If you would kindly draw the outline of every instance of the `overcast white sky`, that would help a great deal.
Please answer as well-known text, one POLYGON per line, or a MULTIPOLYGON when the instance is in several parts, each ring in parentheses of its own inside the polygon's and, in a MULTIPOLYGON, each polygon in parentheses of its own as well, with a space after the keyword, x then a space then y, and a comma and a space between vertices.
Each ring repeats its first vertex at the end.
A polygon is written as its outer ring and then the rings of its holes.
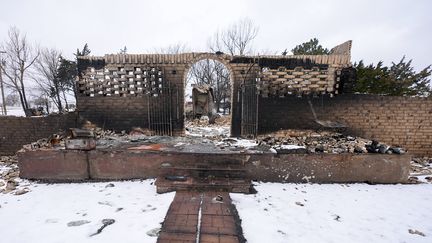
POLYGON ((419 69, 432 64, 432 1, 424 0, 390 0, 334 1, 314 0, 277 1, 219 0, 207 1, 201 0, 143 1, 124 0, 120 1, 108 0, 93 1, 89 0, 0 0, 0 41, 5 39, 9 27, 14 25, 27 34, 29 39, 43 46, 59 48, 68 58, 78 48, 87 42, 94 55, 102 55, 106 53, 115 53, 126 44, 129 53, 143 53, 178 42, 186 43, 193 51, 205 50, 208 37, 219 28, 224 28, 242 17, 249 17, 260 29, 254 44, 256 50, 273 50, 279 53, 286 48, 291 49, 296 45, 316 36, 324 46, 330 48, 347 40, 353 39, 352 62, 363 59, 368 63, 383 60, 388 64, 392 61, 397 61, 404 55, 413 60, 414 66, 419 69))

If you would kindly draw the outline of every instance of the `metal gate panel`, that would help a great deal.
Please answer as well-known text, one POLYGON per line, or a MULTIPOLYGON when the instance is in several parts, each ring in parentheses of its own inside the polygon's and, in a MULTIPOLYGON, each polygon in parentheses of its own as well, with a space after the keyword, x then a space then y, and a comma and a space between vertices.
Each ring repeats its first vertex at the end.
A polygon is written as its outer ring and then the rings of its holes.
POLYGON ((241 137, 253 138, 257 136, 258 128, 258 92, 256 84, 244 84, 241 88, 241 108, 242 113, 241 118, 241 137))
POLYGON ((157 92, 152 92, 147 94, 148 102, 148 119, 149 129, 153 135, 168 136, 173 136, 173 106, 176 105, 172 103, 177 100, 173 98, 178 90, 173 86, 168 85, 157 89, 157 92))

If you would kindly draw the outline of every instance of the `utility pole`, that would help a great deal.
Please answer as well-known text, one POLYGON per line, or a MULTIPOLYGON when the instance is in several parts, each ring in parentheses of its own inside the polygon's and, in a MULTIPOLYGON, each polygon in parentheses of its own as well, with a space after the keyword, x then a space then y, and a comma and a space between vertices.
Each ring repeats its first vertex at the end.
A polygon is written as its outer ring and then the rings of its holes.
POLYGON ((6 117, 7 113, 7 111, 6 107, 5 98, 3 82, 2 75, 2 70, 4 66, 4 62, 2 58, 1 59, 1 54, 6 53, 5 51, 0 51, 0 86, 2 98, 2 109, 3 113, 6 117))

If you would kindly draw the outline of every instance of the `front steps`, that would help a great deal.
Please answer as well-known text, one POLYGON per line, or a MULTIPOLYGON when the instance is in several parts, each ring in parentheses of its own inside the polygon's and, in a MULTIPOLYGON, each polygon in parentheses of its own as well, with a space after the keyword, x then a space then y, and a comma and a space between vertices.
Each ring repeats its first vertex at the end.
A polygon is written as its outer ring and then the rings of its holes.
POLYGON ((243 193, 250 193, 251 183, 250 179, 247 178, 244 166, 240 161, 232 160, 233 161, 226 160, 222 161, 206 161, 205 163, 181 162, 175 165, 168 163, 163 163, 160 169, 160 176, 156 179, 157 193, 163 193, 173 191, 219 191, 243 193))

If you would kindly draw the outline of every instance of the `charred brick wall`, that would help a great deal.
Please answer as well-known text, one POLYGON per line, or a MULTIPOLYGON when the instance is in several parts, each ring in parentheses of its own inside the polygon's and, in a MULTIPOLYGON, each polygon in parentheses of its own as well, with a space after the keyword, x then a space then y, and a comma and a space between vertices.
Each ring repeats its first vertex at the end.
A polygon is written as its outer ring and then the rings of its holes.
MULTIPOLYGON (((170 102, 171 116, 168 118, 172 121, 173 135, 180 135, 184 133, 184 118, 183 109, 184 101, 183 78, 186 64, 159 64, 155 66, 163 73, 164 82, 169 83, 169 87, 164 88, 162 92, 167 92, 167 88, 171 94, 170 97, 166 96, 163 100, 159 100, 155 97, 147 95, 143 95, 141 89, 141 93, 129 93, 132 91, 137 92, 138 90, 132 88, 128 88, 128 93, 113 93, 109 95, 101 95, 95 94, 91 96, 82 93, 77 96, 77 107, 80 117, 93 123, 102 128, 114 130, 118 132, 124 130, 129 131, 134 127, 149 128, 149 106, 152 106, 156 112, 169 117, 162 111, 168 107, 167 102, 170 102), (154 100, 149 102, 149 98, 154 100)), ((143 65, 143 69, 147 68, 143 65)))
MULTIPOLYGON (((148 97, 144 96, 132 97, 99 97, 79 96, 77 100, 78 114, 83 120, 92 122, 99 127, 106 129, 113 130, 117 132, 123 131, 130 131, 133 127, 148 128, 149 126, 148 113, 149 108, 148 103, 148 97)), ((171 118, 173 122, 173 135, 179 135, 183 134, 183 114, 179 114, 180 110, 174 107, 171 118)))
MULTIPOLYGON (((232 114, 231 135, 236 136, 242 135, 242 96, 239 95, 242 84, 248 84, 259 81, 261 94, 267 93, 282 95, 294 93, 308 94, 312 92, 325 93, 337 93, 339 88, 338 84, 342 68, 351 66, 349 53, 335 53, 331 55, 269 56, 232 56, 224 54, 206 53, 184 53, 180 54, 130 54, 106 55, 102 57, 95 57, 87 56, 78 58, 79 79, 78 86, 77 108, 81 117, 92 122, 101 127, 118 131, 124 130, 128 131, 133 127, 149 128, 157 133, 158 118, 153 111, 166 114, 167 109, 171 111, 170 124, 173 129, 173 135, 184 135, 184 84, 189 68, 195 63, 204 59, 211 59, 219 61, 224 64, 230 73, 232 114), (150 98, 159 95, 164 96, 163 87, 173 87, 177 91, 173 93, 171 102, 149 102, 150 98), (171 103, 170 108, 166 109, 166 103, 171 103)), ((351 43, 347 41, 348 49, 351 43)))
MULTIPOLYGON (((339 95, 332 98, 326 96, 317 98, 310 98, 317 115, 317 119, 323 120, 340 121, 348 126, 346 132, 354 135, 372 139, 376 139, 391 145, 398 145, 407 149, 411 154, 424 155, 432 155, 432 99, 423 98, 405 97, 380 96, 376 95, 347 95, 339 95)), ((307 98, 287 97, 282 98, 260 98, 259 105, 259 132, 264 133, 281 129, 298 128, 304 129, 319 128, 315 122, 307 98)))
MULTIPOLYGON (((93 123, 100 127, 117 131, 129 131, 132 127, 150 128, 149 119, 155 115, 149 115, 149 106, 153 106, 157 112, 163 113, 163 108, 167 102, 154 103, 149 101, 149 95, 144 92, 148 87, 143 82, 144 72, 154 68, 162 73, 160 77, 171 87, 171 115, 173 135, 184 135, 184 83, 189 67, 198 61, 207 58, 215 58, 213 54, 208 55, 182 54, 180 55, 137 55, 123 56, 138 60, 148 58, 150 62, 129 63, 113 59, 121 57, 116 55, 105 57, 110 62, 103 64, 99 64, 105 59, 97 57, 91 63, 81 62, 81 68, 84 76, 78 83, 81 91, 77 98, 77 108, 80 117, 93 123), (117 83, 104 80, 114 75, 117 83), (173 61, 169 58, 181 58, 173 61), (110 83, 104 86, 105 82, 110 83), (140 86, 136 87, 138 82, 140 86)), ((241 111, 239 107, 237 94, 241 82, 252 78, 250 63, 230 63, 221 57, 220 61, 224 63, 231 73, 232 94, 232 135, 240 136, 240 121, 241 111)), ((151 78, 148 73, 146 78, 151 78)))
POLYGON ((59 130, 63 130, 74 127, 78 127, 80 124, 78 117, 76 113, 70 113, 66 114, 51 115, 46 117, 26 117, 4 116, 0 116, 0 155, 12 155, 24 145, 35 141, 39 139, 48 137, 54 133, 58 132, 59 130))
POLYGON ((146 128, 148 125, 147 113, 148 109, 148 100, 144 97, 98 97, 80 96, 77 100, 77 104, 79 115, 84 119, 90 121, 100 127, 117 131, 127 130, 128 131, 133 127, 141 127, 146 128))

